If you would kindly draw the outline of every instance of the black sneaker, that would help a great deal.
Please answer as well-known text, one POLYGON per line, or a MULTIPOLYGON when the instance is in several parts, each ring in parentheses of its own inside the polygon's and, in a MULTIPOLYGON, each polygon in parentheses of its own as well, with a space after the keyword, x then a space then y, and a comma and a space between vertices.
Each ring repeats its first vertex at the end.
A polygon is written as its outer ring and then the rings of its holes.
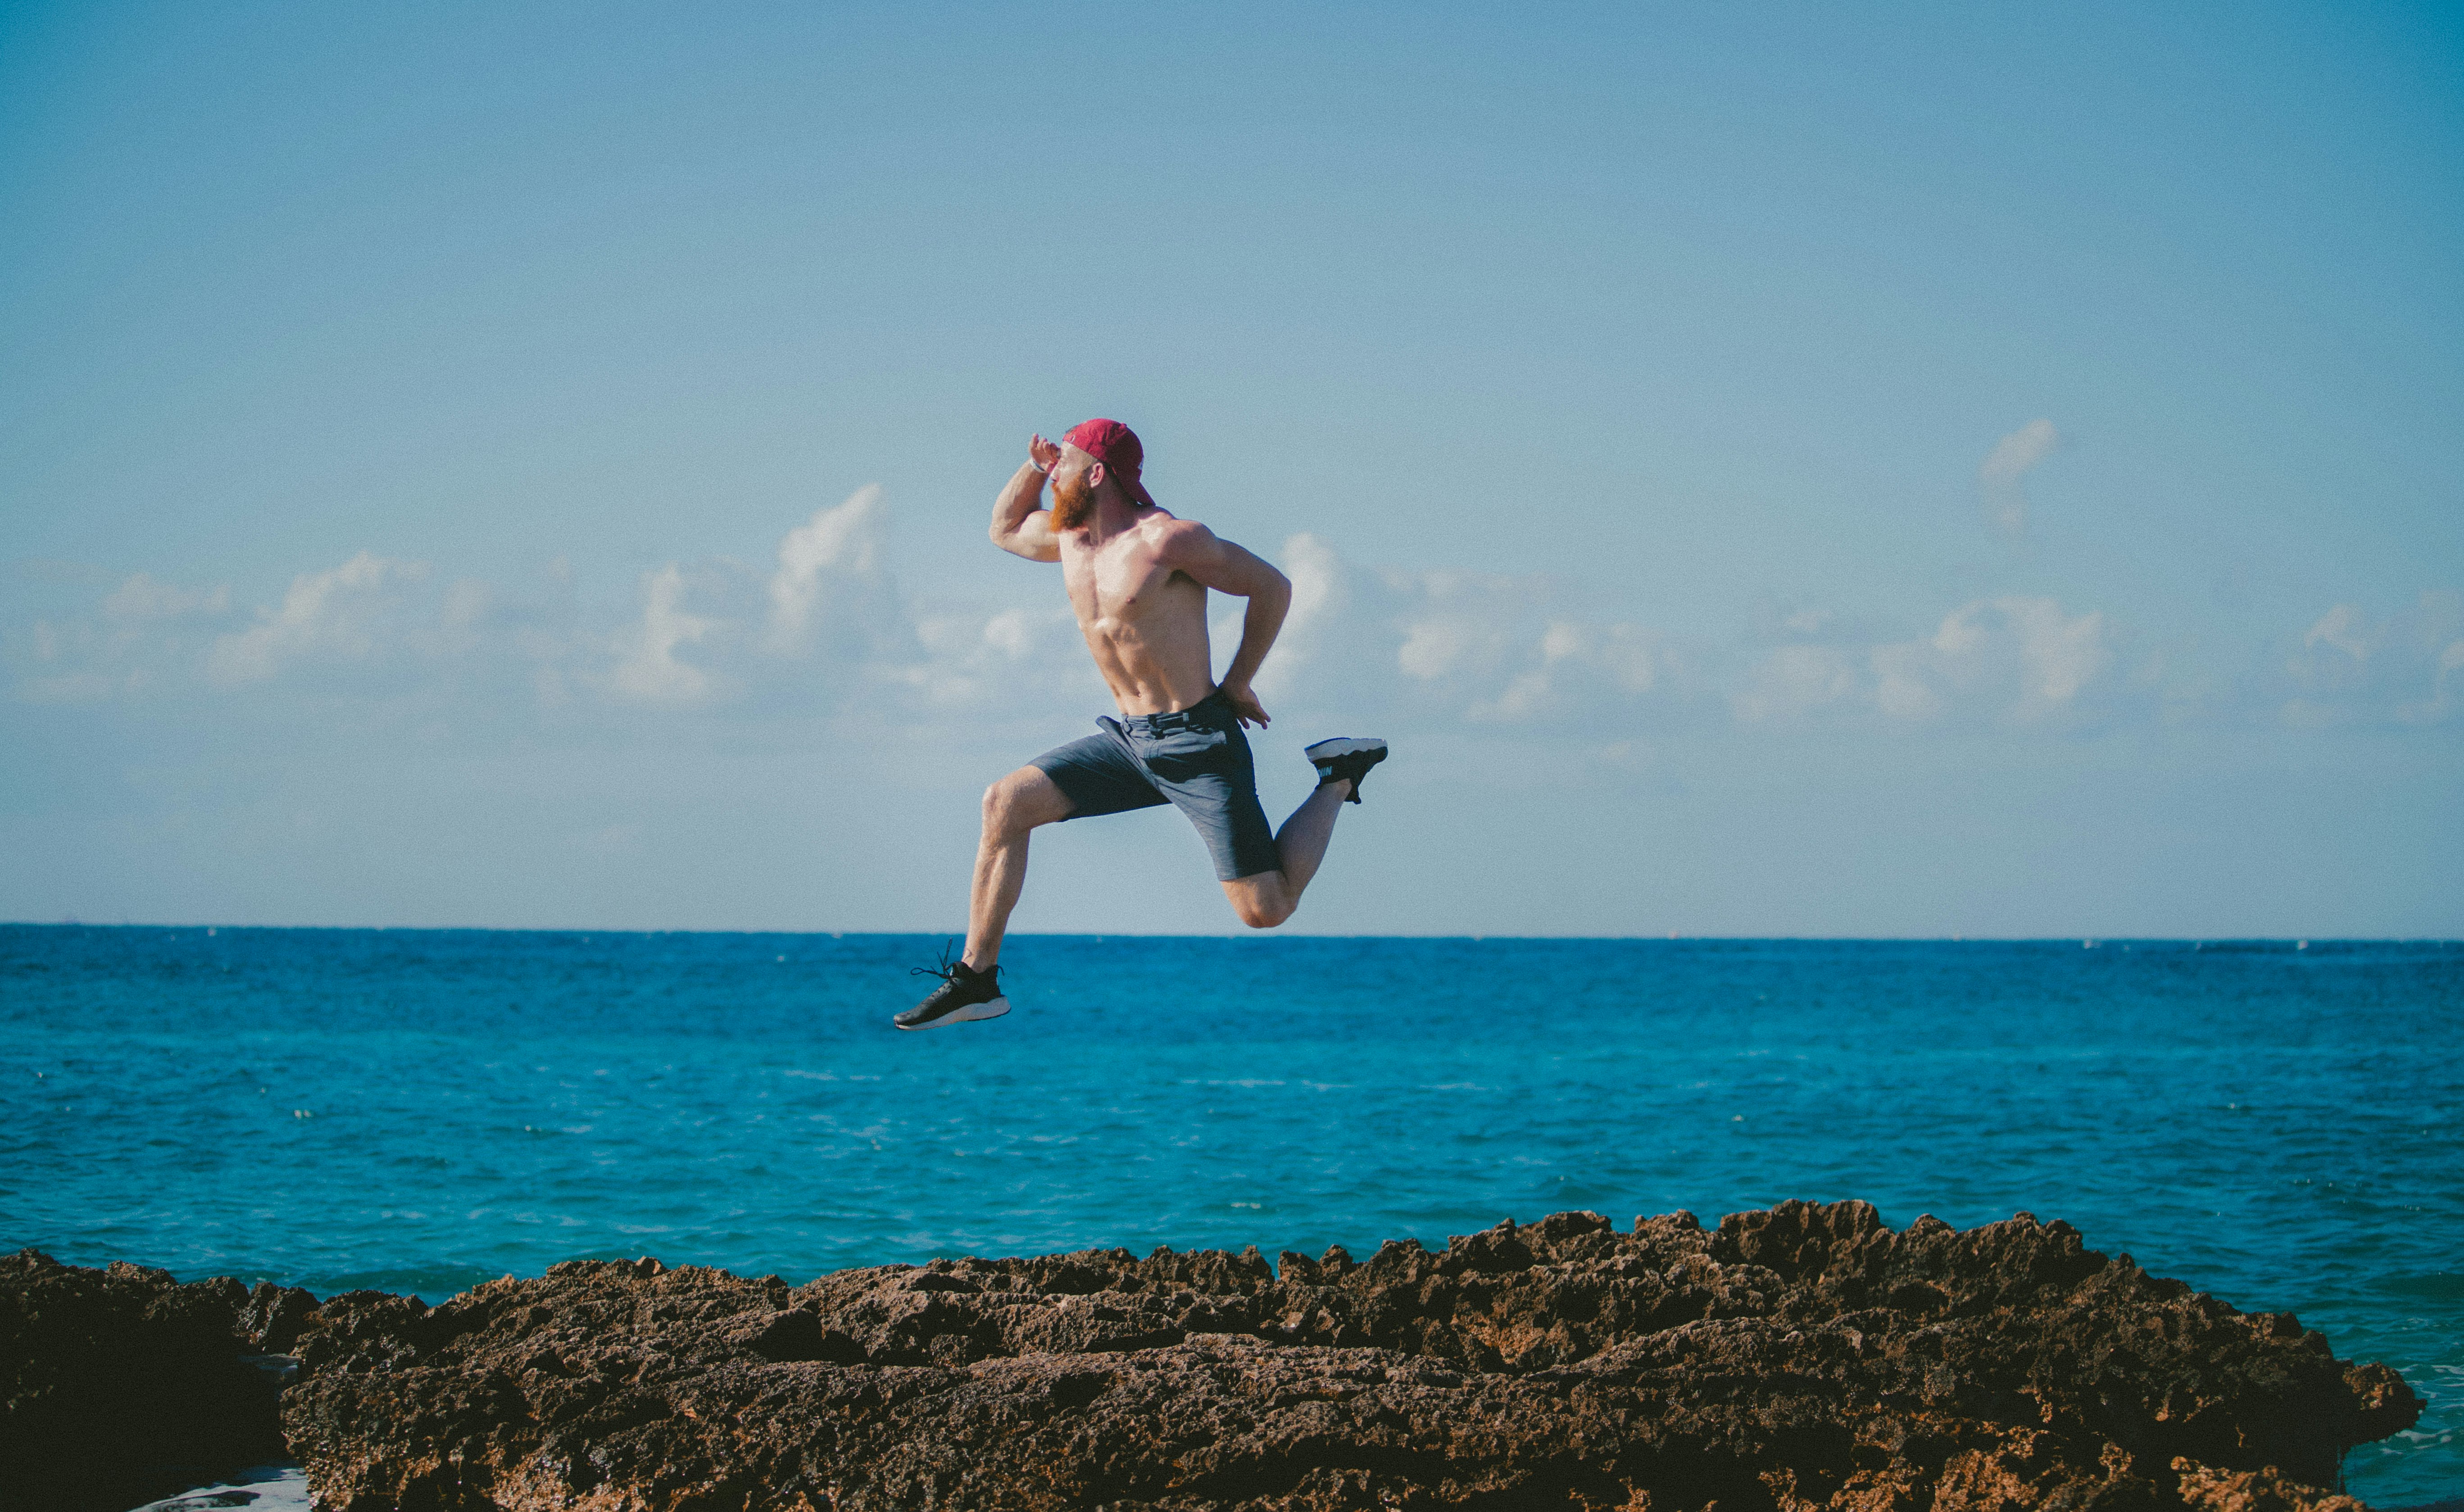
POLYGON ((1384 739, 1373 737, 1335 737, 1308 746, 1305 753, 1320 774, 1319 786, 1340 779, 1349 779, 1353 786, 1346 800, 1359 803, 1361 781, 1368 770, 1387 757, 1388 746, 1384 739))
POLYGON ((917 1006, 894 1016, 893 1023, 901 1030, 919 1030, 948 1024, 982 1020, 1004 1016, 1010 1005, 998 985, 999 966, 978 973, 962 961, 949 962, 946 952, 939 968, 913 968, 910 974, 941 977, 941 984, 917 1006))

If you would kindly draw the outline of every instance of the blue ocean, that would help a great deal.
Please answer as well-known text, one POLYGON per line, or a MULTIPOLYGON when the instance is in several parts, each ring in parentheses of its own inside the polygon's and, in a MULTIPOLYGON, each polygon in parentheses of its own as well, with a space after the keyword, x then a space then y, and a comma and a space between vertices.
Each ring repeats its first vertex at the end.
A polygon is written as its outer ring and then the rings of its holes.
POLYGON ((0 1246, 337 1289, 369 1285, 438 1298, 480 1281, 577 1257, 658 1257, 798 1280, 850 1264, 1116 1245, 1367 1251, 1568 1209, 1716 1216, 1790 1197, 1870 1199, 1895 1226, 1928 1212, 1962 1227, 2029 1210, 2249 1309, 2293 1309, 2344 1355, 2387 1361, 2432 1402, 2418 1431, 2349 1457, 2348 1488, 2387 1507, 2464 1495, 2464 945, 2442 943, 2058 941, 2032 943, 1017 937, 1003 962, 1015 1012, 994 1022, 901 1035, 888 1018, 921 996, 938 939, 881 936, 5 927, 0 941, 0 1246))

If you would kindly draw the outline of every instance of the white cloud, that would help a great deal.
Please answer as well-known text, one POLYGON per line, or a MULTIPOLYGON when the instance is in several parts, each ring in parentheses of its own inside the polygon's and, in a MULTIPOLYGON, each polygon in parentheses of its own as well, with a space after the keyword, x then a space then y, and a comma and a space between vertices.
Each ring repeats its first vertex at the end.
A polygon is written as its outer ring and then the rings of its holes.
MULTIPOLYGON (((1683 664, 1663 637, 1630 621, 1604 621, 1576 612, 1571 588, 1546 579, 1465 571, 1383 572, 1353 566, 1314 535, 1297 535, 1284 542, 1279 561, 1294 585, 1293 607, 1258 684, 1272 708, 1288 703, 1309 716, 1368 721, 1460 720, 1479 725, 1550 724, 1614 740, 1626 739, 1646 706, 1677 708, 1674 673, 1683 664)), ((1227 642, 1239 634, 1238 613, 1226 613, 1212 630, 1227 642)))
POLYGON ((1899 720, 1915 721, 1930 720, 1945 712, 1945 698, 1928 676, 1929 654, 1961 654, 1958 650, 1944 651, 1944 636, 1938 635, 1931 646, 1917 641, 1877 646, 1870 656, 1874 676, 1873 698, 1881 712, 1899 720))
POLYGON ((1576 624, 1563 623, 1553 625, 1542 646, 1551 664, 1591 665, 1600 668, 1618 689, 1638 695, 1654 690, 1677 663, 1658 634, 1632 624, 1617 623, 1596 631, 1576 624))
POLYGON ((1426 682, 1447 677, 1482 652, 1494 650, 1497 632, 1471 617, 1455 615, 1424 619, 1405 625, 1403 639, 1397 652, 1397 661, 1404 674, 1426 682))
POLYGON ((1971 602, 1948 613, 1929 637, 1874 643, 1799 643, 1774 647, 1751 667, 1730 702, 1739 719, 1751 723, 1793 721, 1828 710, 1873 710, 1894 721, 1918 724, 1960 712, 2025 725, 2071 713, 2112 665, 2115 651, 2101 612, 2069 614, 2053 599, 2009 596, 1971 602))
POLYGON ((1573 717, 1586 711, 1612 713, 1656 690, 1677 662, 1659 635, 1628 622, 1598 625, 1562 618, 1549 622, 1535 643, 1538 664, 1514 672, 1497 697, 1469 706, 1467 716, 1481 723, 1515 724, 1551 717, 1573 717))
POLYGON ((1283 567, 1294 588, 1287 623, 1305 627, 1319 623, 1341 610, 1345 600, 1344 582, 1338 559, 1331 547, 1311 533, 1299 533, 1285 542, 1283 567))
MULTIPOLYGON (((1331 548, 1312 533, 1300 533, 1285 540, 1278 564, 1292 585, 1292 598, 1274 647, 1254 684, 1261 698, 1275 697, 1288 691, 1316 658, 1327 626, 1342 617, 1352 599, 1343 564, 1331 548)), ((1233 613, 1209 629, 1225 648, 1238 645, 1242 617, 1233 613)))
POLYGON ((229 585, 219 585, 210 590, 184 590, 141 571, 128 579, 102 602, 102 610, 109 619, 125 623, 176 619, 198 613, 218 614, 229 610, 230 595, 229 585))
POLYGON ((1835 646, 1798 645, 1775 647, 1753 668, 1744 688, 1731 696, 1736 716, 1748 722, 1765 722, 1785 719, 1859 698, 1862 689, 1857 660, 1849 651, 1835 646))
POLYGON ((2024 476, 2043 461, 2058 444, 2059 436, 2050 420, 2039 418, 2000 438, 1979 467, 1978 481, 1990 521, 2005 536, 2015 540, 2027 532, 2029 505, 2023 487, 2024 476))
POLYGON ((1531 618, 1551 595, 1541 581, 1459 571, 1437 572, 1387 575, 1383 586, 1401 638, 1394 652, 1394 664, 1407 676, 1426 684, 1444 684, 1451 692, 1481 691, 1481 685, 1512 675, 1511 665, 1536 651, 1540 630, 1531 618))
POLYGON ((495 604, 496 595, 491 584, 481 580, 462 579, 452 583, 446 593, 441 617, 443 625, 453 631, 470 631, 484 622, 495 604))
POLYGON ((432 584, 423 566, 362 552, 335 568, 297 578, 280 603, 197 650, 182 622, 228 606, 228 592, 187 590, 143 574, 122 581, 83 615, 0 627, 0 657, 12 667, 11 692, 21 701, 93 700, 154 689, 210 690, 226 696, 285 686, 359 699, 419 696, 432 711, 495 705, 569 719, 608 705, 693 713, 847 715, 931 727, 957 709, 1014 718, 1046 696, 1074 703, 1102 694, 1073 638, 1055 575, 1021 572, 1017 599, 926 606, 903 596, 882 562, 882 493, 868 487, 782 533, 775 571, 760 572, 723 559, 672 562, 641 576, 625 604, 583 596, 562 558, 539 581, 507 587, 472 577, 432 584))
POLYGON ((2339 604, 2321 617, 2303 636, 2304 650, 2323 645, 2343 652, 2357 663, 2367 661, 2369 645, 2357 628, 2362 623, 2361 612, 2352 604, 2339 604))
POLYGON ((720 622, 691 613, 684 606, 687 585, 681 567, 671 563, 642 579, 642 617, 615 639, 618 661, 607 678, 607 686, 622 698, 651 704, 693 704, 707 701, 715 687, 708 670, 677 657, 678 648, 703 642, 720 622))
MULTIPOLYGON (((1048 601, 1042 608, 1015 607, 994 610, 979 604, 962 610, 926 614, 914 620, 914 646, 903 654, 876 656, 866 668, 870 682, 912 692, 926 712, 970 709, 980 714, 1007 716, 1037 698, 1049 696, 1066 705, 1101 692, 1075 635, 1067 633, 1073 623, 1065 604, 1048 601)), ((1047 579, 1045 587, 1057 596, 1057 581, 1047 579)))
MULTIPOLYGON (((293 581, 279 603, 234 624, 228 588, 192 588, 145 572, 96 586, 84 611, 0 627, 10 695, 25 703, 209 694, 235 699, 275 687, 361 700, 416 699, 422 720, 517 717, 571 723, 611 707, 651 710, 664 719, 817 717, 929 738, 1103 706, 1054 574, 1019 571, 1013 590, 956 603, 905 595, 887 567, 883 494, 869 486, 782 532, 774 566, 682 559, 641 576, 625 596, 588 594, 564 565, 528 582, 430 581, 423 565, 363 553, 293 581)), ((2150 652, 2123 678, 2111 617, 2039 595, 1983 596, 1956 605, 1919 635, 1862 627, 1818 606, 1770 621, 1756 648, 1670 635, 1553 579, 1458 570, 1390 572, 1345 559, 1325 538, 1303 533, 1281 546, 1294 602, 1259 689, 1278 716, 1394 732, 1551 730, 1589 749, 1645 749, 1673 731, 1725 721, 1759 727, 1863 721, 1880 728, 2087 730, 2135 711, 2174 722, 2273 711, 2289 724, 2441 724, 2464 712, 2464 599, 2438 591, 2384 619, 2343 603, 2310 617, 2277 655, 2282 674, 2240 683, 2150 652)), ((1228 600, 1214 629, 1220 665, 1240 634, 1239 603, 1228 600)), ((2049 441, 2013 446, 1998 471, 2014 481, 2049 441)))
POLYGON ((386 604, 388 590, 426 577, 426 564, 383 559, 363 550, 336 569, 296 577, 278 609, 261 609, 257 625, 217 638, 208 655, 209 677, 225 687, 262 682, 291 663, 314 657, 345 660, 365 659, 377 649, 377 623, 386 604))
POLYGON ((2065 618, 2058 603, 2050 598, 2005 598, 1993 602, 2016 638, 2024 671, 2022 699, 2014 711, 2028 717, 2068 705, 2112 663, 2113 655, 2101 611, 2065 618))
POLYGON ((2411 607, 2374 623, 2359 605, 2341 603, 2321 615, 2302 635, 2299 650, 2284 663, 2292 693, 2277 706, 2282 720, 2299 726, 2355 723, 2443 724, 2464 707, 2464 597, 2447 589, 2424 592, 2411 607))
POLYGON ((984 624, 981 635, 985 646, 1011 661, 1023 660, 1032 648, 1035 638, 1034 618, 1023 609, 1010 609, 991 616, 984 624))
POLYGON ((876 576, 884 514, 883 492, 879 485, 866 485, 837 506, 819 509, 805 524, 787 531, 777 547, 778 567, 769 580, 769 643, 774 650, 788 651, 806 649, 825 604, 830 578, 876 576))
POLYGON ((22 701, 40 703, 82 703, 141 694, 160 685, 160 662, 181 649, 193 631, 182 622, 228 615, 231 593, 226 585, 208 590, 187 590, 141 572, 125 580, 99 603, 99 618, 36 622, 25 632, 0 627, 0 653, 32 666, 12 689, 22 701))

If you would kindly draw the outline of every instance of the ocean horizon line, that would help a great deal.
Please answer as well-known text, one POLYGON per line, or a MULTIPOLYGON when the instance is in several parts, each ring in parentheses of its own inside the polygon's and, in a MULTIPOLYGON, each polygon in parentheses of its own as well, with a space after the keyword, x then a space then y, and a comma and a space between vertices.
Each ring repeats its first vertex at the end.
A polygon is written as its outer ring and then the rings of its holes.
MULTIPOLYGON (((1891 934, 1651 932, 1621 934, 1483 932, 1372 933, 1231 931, 1196 933, 1129 930, 1095 931, 1012 931, 1006 940, 1093 941, 1131 939, 1153 941, 1235 941, 1254 946, 1333 940, 1495 943, 1727 944, 1998 944, 2087 947, 2159 945, 2190 947, 2277 945, 2306 949, 2360 945, 2464 945, 2464 936, 2375 934, 2100 934, 2095 932, 1891 934)), ((91 921, 72 917, 55 920, 0 919, 0 930, 318 933, 472 934, 569 936, 913 939, 959 939, 960 932, 947 931, 507 925, 231 923, 220 921, 91 921)))

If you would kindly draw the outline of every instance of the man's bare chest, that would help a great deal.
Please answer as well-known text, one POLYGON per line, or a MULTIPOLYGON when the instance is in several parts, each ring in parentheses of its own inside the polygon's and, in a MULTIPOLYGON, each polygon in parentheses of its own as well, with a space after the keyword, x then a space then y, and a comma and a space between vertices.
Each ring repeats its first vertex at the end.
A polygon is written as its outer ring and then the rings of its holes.
POLYGON ((1156 559, 1152 549, 1127 549, 1114 551, 1080 551, 1064 558, 1065 581, 1072 605, 1081 623, 1091 627, 1134 625, 1148 620, 1158 612, 1169 613, 1197 602, 1202 614, 1203 587, 1156 559))

